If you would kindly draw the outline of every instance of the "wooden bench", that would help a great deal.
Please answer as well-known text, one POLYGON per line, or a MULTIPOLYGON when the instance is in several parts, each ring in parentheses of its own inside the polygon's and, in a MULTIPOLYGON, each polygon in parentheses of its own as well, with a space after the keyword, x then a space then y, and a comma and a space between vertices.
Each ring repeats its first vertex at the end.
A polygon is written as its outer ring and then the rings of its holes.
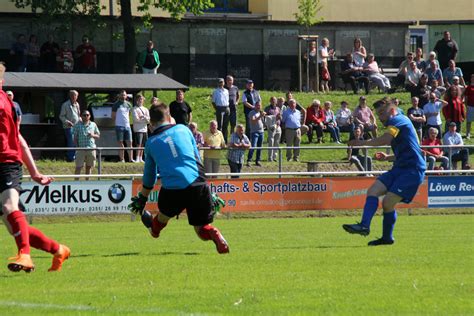
MULTIPOLYGON (((307 171, 310 172, 316 172, 320 171, 319 169, 320 165, 329 164, 349 164, 351 163, 347 160, 338 160, 334 161, 308 161, 302 162, 307 164, 307 171)), ((320 177, 321 177, 321 175, 317 175, 320 177)))

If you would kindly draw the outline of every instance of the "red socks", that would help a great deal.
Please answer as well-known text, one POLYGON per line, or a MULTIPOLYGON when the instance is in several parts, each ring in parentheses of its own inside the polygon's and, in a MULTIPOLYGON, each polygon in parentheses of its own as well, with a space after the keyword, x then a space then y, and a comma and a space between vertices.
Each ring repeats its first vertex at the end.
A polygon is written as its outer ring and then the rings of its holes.
POLYGON ((201 239, 206 240, 210 240, 212 239, 210 234, 209 232, 214 228, 213 226, 208 224, 204 226, 200 229, 198 234, 201 239))
POLYGON ((22 211, 16 210, 11 213, 7 216, 7 220, 11 228, 13 236, 17 245, 19 252, 26 254, 30 254, 30 248, 29 233, 28 224, 25 216, 22 211))
POLYGON ((30 245, 35 248, 38 249, 48 252, 54 255, 58 252, 59 248, 59 243, 47 237, 38 229, 34 227, 30 226, 29 227, 29 231, 30 245))

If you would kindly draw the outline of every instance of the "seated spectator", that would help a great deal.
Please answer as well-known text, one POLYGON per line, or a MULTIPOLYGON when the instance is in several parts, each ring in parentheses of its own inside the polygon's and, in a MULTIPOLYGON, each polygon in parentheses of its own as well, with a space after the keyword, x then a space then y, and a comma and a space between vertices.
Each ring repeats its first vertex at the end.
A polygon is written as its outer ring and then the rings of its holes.
MULTIPOLYGON (((273 96, 270 99, 270 103, 265 109, 265 125, 267 129, 268 135, 267 139, 268 141, 268 147, 279 147, 281 135, 281 111, 277 104, 277 98, 273 96)), ((268 149, 268 161, 276 161, 278 156, 278 150, 274 149, 268 149)))
POLYGON ((437 68, 440 68, 439 61, 435 58, 437 58, 436 52, 432 51, 429 53, 429 57, 427 61, 426 60, 426 65, 425 72, 426 74, 426 70, 430 68, 431 66, 431 62, 435 62, 437 66, 437 68))
POLYGON ((461 69, 462 68, 456 67, 456 64, 454 60, 450 60, 448 63, 448 67, 447 68, 443 70, 443 74, 444 82, 447 88, 449 88, 452 84, 453 86, 453 79, 454 77, 458 77, 459 82, 462 86, 466 86, 463 77, 463 73, 461 69))
POLYGON ((198 131, 198 127, 197 123, 193 122, 189 124, 189 127, 195 140, 196 144, 198 149, 204 146, 204 140, 203 135, 202 133, 198 131))
POLYGON ((418 47, 416 50, 414 60, 416 63, 417 68, 421 70, 420 71, 424 72, 427 66, 427 64, 425 60, 423 58, 423 52, 422 48, 418 47))
POLYGON ((329 93, 330 89, 329 88, 329 81, 331 80, 331 76, 329 71, 328 68, 327 60, 323 60, 321 63, 321 72, 320 85, 320 89, 322 93, 329 93))
POLYGON ((339 128, 340 132, 348 132, 352 134, 354 129, 354 125, 352 113, 350 109, 348 108, 348 104, 346 101, 342 101, 341 106, 336 113, 336 121, 339 128))
POLYGON ((424 105, 429 102, 429 97, 431 88, 428 84, 428 78, 426 74, 422 74, 418 83, 415 88, 411 91, 411 97, 418 97, 419 101, 419 105, 423 110, 424 105))
POLYGON ((438 132, 436 137, 441 138, 441 130, 442 120, 440 115, 442 108, 448 104, 448 102, 438 98, 434 92, 431 92, 430 95, 429 102, 425 105, 423 109, 426 119, 426 129, 433 128, 437 129, 438 132))
POLYGON ((406 59, 402 61, 399 67, 396 79, 395 81, 398 86, 402 86, 405 83, 406 86, 406 77, 409 67, 410 63, 414 60, 414 56, 412 52, 408 52, 407 55, 406 59))
POLYGON ((449 130, 444 134, 443 141, 444 145, 456 145, 451 150, 451 164, 454 168, 456 162, 461 161, 462 170, 466 170, 470 169, 468 162, 469 158, 469 154, 468 149, 462 148, 463 144, 464 146, 462 138, 460 134, 456 132, 457 128, 457 125, 454 121, 448 124, 449 130))
POLYGON ((332 106, 332 102, 328 101, 327 100, 324 104, 324 109, 325 119, 324 124, 326 128, 326 129, 330 134, 333 141, 334 142, 338 144, 341 144, 339 127, 337 125, 336 118, 334 113, 331 108, 332 106))
POLYGON ((321 106, 321 102, 319 100, 315 99, 307 110, 306 124, 308 127, 307 137, 308 136, 309 143, 311 143, 313 138, 313 131, 316 131, 317 139, 317 143, 321 143, 325 141, 323 141, 323 129, 326 129, 324 124, 325 118, 324 111, 321 106))
MULTIPOLYGON (((441 166, 436 169, 441 170, 449 170, 449 158, 444 155, 444 150, 440 147, 435 148, 423 148, 423 153, 428 163, 428 170, 435 170, 435 162, 441 162, 441 166)), ((422 143, 422 146, 441 146, 441 142, 438 136, 438 130, 431 126, 428 130, 428 137, 425 138, 422 143)))
POLYGON ((419 82, 422 75, 421 71, 416 67, 416 63, 417 62, 413 61, 409 63, 409 65, 407 71, 405 75, 405 88, 407 92, 413 93, 415 90, 419 82))
POLYGON ((412 97, 411 102, 412 100, 412 107, 408 109, 407 115, 413 124, 413 125, 418 136, 419 141, 423 140, 423 125, 426 121, 426 119, 423 111, 424 110, 418 107, 419 99, 416 97, 412 97))
POLYGON ((474 74, 471 74, 470 83, 470 85, 466 87, 466 88, 464 92, 466 108, 467 108, 467 113, 466 117, 467 121, 466 126, 466 138, 469 139, 471 138, 471 125, 473 121, 474 123, 474 74))
POLYGON ((446 132, 450 123, 452 122, 456 123, 456 130, 461 132, 461 124, 465 119, 465 112, 464 105, 459 88, 455 86, 451 86, 448 90, 447 95, 446 93, 445 99, 448 103, 447 106, 443 107, 442 111, 446 122, 445 131, 446 132))
POLYGON ((285 132, 287 147, 296 147, 293 149, 287 149, 286 156, 288 162, 293 158, 294 161, 299 161, 300 148, 299 150, 301 139, 301 119, 302 113, 296 109, 296 102, 293 98, 288 101, 288 108, 283 112, 282 119, 282 123, 285 124, 285 132))
POLYGON ((425 71, 425 73, 428 77, 428 83, 431 85, 434 80, 437 80, 440 85, 443 86, 444 84, 442 72, 438 67, 438 66, 435 61, 431 61, 430 63, 430 67, 425 71))
POLYGON ((217 129, 217 121, 213 120, 210 123, 209 130, 204 137, 205 146, 211 148, 204 151, 204 165, 206 173, 219 173, 220 165, 220 160, 221 154, 220 149, 225 148, 226 146, 223 136, 222 132, 217 129))
MULTIPOLYGON (((229 149, 227 153, 227 158, 231 173, 240 173, 244 162, 245 151, 251 147, 250 141, 244 132, 244 126, 241 124, 236 124, 235 132, 231 134, 229 143, 228 145, 229 149)), ((231 178, 237 178, 240 176, 231 176, 231 178)))
POLYGON ((431 83, 430 88, 431 86, 431 92, 435 93, 437 98, 441 99, 444 94, 445 94, 447 89, 443 86, 439 85, 439 81, 437 80, 433 80, 431 83))
MULTIPOLYGON (((347 151, 348 159, 351 163, 355 164, 356 166, 359 171, 366 171, 365 166, 366 164, 367 166, 367 171, 372 171, 372 160, 370 156, 368 155, 361 155, 360 152, 361 150, 357 148, 348 147, 347 151)), ((364 140, 362 128, 360 127, 355 127, 354 132, 350 137, 350 140, 364 140)))
POLYGON ((11 91, 6 91, 7 96, 13 104, 16 115, 17 116, 18 124, 21 124, 21 120, 22 114, 23 114, 20 106, 19 103, 14 100, 14 93, 11 91))
POLYGON ((143 149, 148 138, 148 125, 150 122, 150 116, 149 111, 144 105, 145 97, 139 93, 136 97, 136 103, 132 111, 132 117, 133 127, 135 146, 141 148, 137 150, 135 162, 144 162, 143 149))
POLYGON ((370 81, 372 81, 378 88, 384 92, 389 92, 389 89, 391 92, 391 86, 390 81, 387 77, 382 74, 373 54, 369 54, 368 57, 367 61, 364 65, 363 67, 363 71, 368 75, 370 81))
POLYGON ((363 125, 363 133, 372 132, 372 137, 375 138, 377 137, 377 125, 375 117, 370 109, 367 105, 367 101, 365 97, 361 96, 359 100, 359 104, 354 111, 353 118, 354 116, 354 121, 356 126, 363 125))
POLYGON ((341 73, 344 83, 350 83, 351 87, 355 94, 358 94, 359 84, 363 84, 366 94, 370 93, 369 92, 369 78, 363 74, 362 69, 363 71, 363 66, 357 66, 355 62, 353 62, 353 57, 349 52, 341 65, 341 69, 342 73, 341 73))

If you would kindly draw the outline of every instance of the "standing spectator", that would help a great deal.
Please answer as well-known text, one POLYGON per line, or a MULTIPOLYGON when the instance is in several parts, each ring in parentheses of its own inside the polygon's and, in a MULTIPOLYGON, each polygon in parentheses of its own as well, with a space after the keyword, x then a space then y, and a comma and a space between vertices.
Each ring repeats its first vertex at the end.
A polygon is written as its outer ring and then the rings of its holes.
POLYGON ((226 146, 223 136, 222 132, 217 129, 217 123, 214 119, 210 123, 209 131, 204 136, 205 145, 211 149, 204 151, 204 165, 206 173, 219 173, 220 165, 220 160, 221 154, 220 149, 225 148, 226 146))
POLYGON ((471 125, 473 121, 474 123, 474 74, 471 74, 470 83, 470 85, 466 87, 464 94, 466 107, 467 107, 467 112, 466 119, 467 117, 466 130, 466 138, 470 140, 471 134, 471 125))
POLYGON ((462 86, 465 86, 465 82, 463 77, 463 73, 461 69, 462 68, 456 67, 456 64, 454 60, 450 60, 448 63, 448 68, 444 69, 443 74, 444 82, 447 88, 449 88, 452 84, 453 86, 453 78, 457 76, 462 86))
POLYGON ((419 107, 423 109, 425 104, 429 102, 429 97, 431 88, 428 84, 428 78, 426 74, 422 74, 420 77, 419 81, 415 88, 411 91, 411 97, 415 97, 415 96, 419 98, 419 107))
MULTIPOLYGON (((372 171, 372 158, 368 155, 360 155, 360 149, 356 148, 348 147, 347 152, 347 158, 351 163, 355 164, 359 171, 366 171, 365 167, 367 164, 367 171, 372 171)), ((355 127, 354 131, 349 140, 364 140, 362 128, 360 127, 355 127)))
POLYGON ((426 121, 426 117, 425 117, 423 109, 419 108, 419 99, 416 97, 412 97, 411 101, 412 103, 412 107, 408 109, 407 115, 411 122, 412 122, 420 142, 423 138, 423 125, 426 121))
POLYGON ((257 90, 254 89, 254 84, 252 80, 247 80, 246 89, 243 93, 242 98, 242 102, 244 107, 245 125, 245 133, 250 139, 250 125, 249 118, 248 114, 254 109, 254 105, 258 102, 261 102, 261 98, 260 95, 257 90))
POLYGON ((54 38, 52 34, 48 34, 48 41, 44 43, 41 47, 40 52, 41 70, 48 72, 57 72, 57 60, 56 62, 57 55, 60 49, 58 43, 54 42, 54 38))
POLYGON ((437 52, 440 65, 439 65, 441 69, 445 69, 448 65, 449 60, 456 60, 457 55, 458 51, 458 46, 456 42, 452 39, 449 31, 445 31, 442 39, 437 42, 434 48, 434 51, 437 52))
POLYGON ((441 128, 442 122, 440 113, 441 113, 442 108, 448 104, 448 102, 438 98, 434 92, 430 92, 429 102, 424 106, 423 110, 426 118, 426 129, 434 128, 438 130, 437 137, 441 139, 441 128))
POLYGON ((446 122, 445 131, 446 132, 450 123, 452 122, 456 123, 456 130, 461 131, 461 124, 465 119, 465 112, 464 105, 459 88, 455 86, 451 86, 448 90, 445 99, 448 103, 447 107, 446 105, 442 110, 446 122))
POLYGON ((91 45, 90 41, 88 36, 84 35, 82 39, 82 44, 76 48, 76 58, 78 59, 77 68, 78 72, 83 73, 92 73, 96 71, 97 67, 97 60, 96 51, 95 47, 91 45))
POLYGON ((293 96, 292 92, 290 91, 289 90, 286 94, 286 100, 284 104, 288 107, 289 105, 289 100, 291 99, 295 99, 296 105, 296 109, 301 112, 301 125, 303 125, 305 123, 306 119, 306 114, 307 116, 306 110, 304 107, 299 104, 293 96))
POLYGON ((329 93, 330 90, 329 85, 329 81, 331 80, 331 76, 329 71, 327 61, 324 61, 324 59, 321 63, 321 71, 320 84, 320 88, 322 93, 329 93))
POLYGON ((420 79, 422 75, 421 71, 417 68, 416 63, 417 62, 413 61, 409 63, 408 69, 405 75, 405 89, 412 94, 416 89, 419 83, 420 79))
MULTIPOLYGON (((444 150, 440 147, 435 148, 422 148, 423 152, 428 163, 427 170, 435 170, 435 163, 441 161, 441 167, 436 169, 441 170, 445 170, 449 169, 449 158, 444 155, 444 150)), ((428 128, 428 137, 425 138, 422 143, 423 146, 441 146, 441 142, 438 136, 438 129, 432 127, 428 128)))
POLYGON ((437 68, 440 68, 439 61, 435 58, 437 57, 436 52, 432 51, 429 53, 429 57, 427 61, 426 62, 426 67, 424 72, 430 68, 431 66, 431 62, 435 62, 437 66, 437 68))
POLYGON ((8 98, 13 104, 15 111, 18 123, 19 126, 21 123, 21 118, 23 114, 21 108, 21 107, 18 102, 14 101, 14 95, 12 91, 6 91, 7 96, 8 98))
POLYGON ((324 143, 323 136, 323 130, 327 127, 324 125, 325 119, 325 115, 324 111, 321 106, 321 102, 315 98, 311 105, 307 110, 306 125, 308 126, 308 130, 307 134, 309 143, 311 143, 313 138, 313 131, 316 131, 317 139, 317 143, 324 143))
POLYGON ((441 98, 446 92, 447 89, 443 86, 440 86, 438 80, 433 80, 430 85, 431 87, 430 91, 434 93, 435 93, 437 98, 441 98))
POLYGON ((332 140, 338 144, 341 144, 339 127, 337 125, 336 118, 331 108, 333 104, 329 101, 324 102, 324 112, 325 118, 324 125, 326 126, 326 130, 330 133, 332 140))
POLYGON ((351 56, 353 60, 356 67, 361 67, 363 66, 365 62, 365 58, 367 57, 367 52, 365 47, 363 46, 362 41, 360 38, 355 38, 351 56))
POLYGON ((228 90, 229 94, 229 106, 230 112, 229 116, 230 128, 230 133, 234 133, 237 122, 237 104, 239 103, 240 97, 239 91, 238 87, 233 84, 235 79, 231 76, 229 74, 226 78, 226 83, 225 88, 228 90))
POLYGON ((387 92, 391 91, 391 89, 390 80, 380 72, 380 68, 375 60, 375 56, 373 54, 369 54, 368 57, 367 61, 364 65, 363 68, 364 72, 368 75, 370 81, 374 82, 376 86, 380 88, 382 91, 387 92))
MULTIPOLYGON (((229 149, 227 153, 227 158, 231 173, 240 173, 243 165, 244 161, 245 150, 249 149, 251 146, 250 141, 244 133, 244 128, 242 124, 238 124, 236 127, 235 132, 231 134, 230 139, 229 146, 228 144, 229 149)), ((237 178, 240 176, 231 176, 231 178, 237 178)))
POLYGON ((176 100, 170 103, 169 107, 170 111, 171 117, 175 119, 176 124, 182 124, 187 126, 192 120, 192 110, 189 104, 185 100, 185 95, 183 90, 176 90, 176 100))
POLYGON ((40 48, 37 41, 37 36, 35 35, 30 35, 28 44, 27 49, 28 53, 27 58, 27 71, 30 72, 38 72, 39 70, 40 48))
POLYGON ((422 48, 418 47, 416 50, 414 60, 416 63, 417 68, 421 70, 420 71, 424 72, 427 66, 427 64, 423 57, 423 52, 422 48))
POLYGON ((228 128, 229 122, 230 113, 229 102, 229 91, 224 88, 225 83, 223 78, 218 78, 218 87, 214 91, 212 95, 212 105, 215 111, 216 120, 218 124, 218 128, 223 134, 225 142, 227 143, 228 128))
POLYGON ((430 66, 425 72, 425 73, 428 77, 428 84, 432 85, 432 82, 436 80, 442 87, 444 84, 442 72, 439 68, 435 60, 433 60, 430 62, 430 66))
POLYGON ((14 71, 20 72, 24 72, 26 71, 27 63, 27 56, 28 52, 25 35, 23 34, 19 34, 16 40, 12 45, 10 50, 10 54, 12 58, 14 71))
POLYGON ((293 99, 288 99, 288 107, 283 113, 282 117, 282 121, 285 125, 285 131, 286 141, 287 147, 297 147, 293 149, 287 149, 286 156, 288 161, 292 160, 292 155, 294 161, 299 161, 300 148, 299 150, 301 139, 301 129, 300 131, 301 123, 301 112, 296 109, 296 101, 293 99))
POLYGON ((351 110, 348 108, 348 104, 346 101, 342 101, 341 106, 336 113, 336 122, 339 128, 340 132, 347 132, 351 135, 353 134, 354 126, 353 118, 351 110))
POLYGON ((309 54, 305 53, 303 57, 309 64, 309 87, 305 90, 313 92, 316 90, 316 70, 317 54, 318 54, 315 41, 311 41, 309 45, 309 54))
POLYGON ((154 43, 150 39, 147 43, 147 45, 146 49, 139 53, 137 60, 138 65, 142 68, 143 75, 144 74, 157 74, 157 71, 160 65, 160 61, 158 52, 154 47, 154 43))
MULTIPOLYGON (((69 90, 69 99, 62 104, 60 113, 59 118, 62 123, 66 139, 66 143, 67 147, 72 148, 74 147, 73 137, 72 132, 72 128, 81 120, 80 115, 80 106, 77 101, 79 93, 75 90, 69 90)), ((74 161, 75 157, 75 151, 70 149, 67 153, 67 161, 70 162, 74 161)))
POLYGON ((358 85, 363 84, 366 94, 370 93, 369 92, 369 78, 362 73, 363 67, 358 65, 353 61, 353 57, 349 52, 341 65, 342 77, 344 83, 350 83, 351 87, 355 94, 357 94, 359 89, 358 85))
POLYGON ((132 108, 131 104, 127 100, 127 94, 125 90, 121 90, 118 96, 118 100, 114 104, 112 108, 112 119, 115 123, 115 127, 116 135, 118 143, 121 148, 119 151, 119 161, 123 163, 125 162, 124 155, 124 151, 125 145, 128 149, 128 153, 130 162, 135 162, 133 158, 132 141, 132 132, 130 126, 130 112, 132 108))
POLYGON ((135 146, 141 148, 137 150, 137 154, 135 160, 137 162, 144 162, 143 155, 143 149, 148 138, 148 125, 150 122, 150 116, 149 111, 144 105, 145 97, 139 93, 136 97, 136 103, 133 109, 132 114, 133 130, 134 134, 135 146))
POLYGON ((322 68, 321 65, 322 62, 325 61, 327 62, 330 57, 331 59, 334 55, 334 50, 329 48, 329 41, 327 38, 323 38, 321 42, 321 45, 318 50, 318 56, 317 60, 319 65, 320 70, 322 68))
POLYGON ((367 99, 362 95, 359 99, 359 104, 354 111, 353 115, 356 126, 363 125, 363 132, 367 134, 371 130, 373 138, 377 138, 377 125, 375 117, 370 109, 367 105, 367 99))
POLYGON ((247 162, 247 166, 250 166, 250 162, 252 161, 253 155, 254 150, 256 149, 256 158, 255 162, 256 166, 261 166, 260 162, 261 156, 261 148, 263 143, 264 133, 264 128, 265 112, 261 108, 260 102, 256 102, 253 110, 248 114, 250 125, 251 144, 252 146, 248 153, 247 162))
MULTIPOLYGON (((280 143, 281 135, 281 109, 277 105, 277 98, 273 96, 270 99, 270 104, 264 109, 265 113, 265 125, 267 129, 268 133, 268 147, 279 147, 280 143)), ((274 149, 268 149, 268 161, 276 161, 278 156, 278 150, 274 149)))
POLYGON ((466 86, 460 83, 460 78, 458 76, 454 76, 452 79, 453 82, 451 86, 454 86, 458 88, 461 93, 461 95, 463 94, 466 87, 466 86))
POLYGON ((414 60, 414 56, 412 52, 408 52, 407 55, 406 59, 402 61, 399 67, 396 79, 396 84, 402 87, 405 82, 406 84, 406 77, 409 67, 410 63, 414 60))
POLYGON ((56 58, 57 62, 57 71, 65 73, 69 73, 73 71, 74 67, 74 59, 72 50, 69 48, 69 44, 67 40, 65 40, 64 39, 62 48, 60 49, 56 58))
POLYGON ((454 167, 456 162, 461 161, 462 165, 461 164, 462 170, 466 170, 470 169, 468 162, 469 158, 469 154, 468 149, 462 147, 464 144, 462 139, 461 134, 456 132, 457 128, 457 124, 455 122, 451 122, 448 126, 449 130, 445 134, 443 138, 443 145, 452 145, 451 152, 451 158, 450 156, 451 161, 450 165, 454 167))
MULTIPOLYGON (((85 162, 85 174, 87 175, 91 174, 91 169, 95 166, 96 158, 96 149, 95 139, 100 138, 100 133, 98 128, 96 124, 90 120, 90 114, 88 110, 84 110, 81 115, 82 121, 79 121, 73 128, 72 132, 74 141, 76 146, 80 148, 90 148, 87 150, 79 150, 76 155, 75 167, 75 174, 77 175, 81 174, 81 170, 85 162)), ((90 180, 87 177, 86 180, 90 180)))

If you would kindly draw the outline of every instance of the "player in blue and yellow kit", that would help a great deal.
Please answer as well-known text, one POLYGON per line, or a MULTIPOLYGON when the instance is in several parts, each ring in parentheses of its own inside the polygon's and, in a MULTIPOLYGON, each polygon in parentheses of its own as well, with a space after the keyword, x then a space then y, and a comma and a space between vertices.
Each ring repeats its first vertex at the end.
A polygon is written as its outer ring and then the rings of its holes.
POLYGON ((382 100, 375 103, 374 107, 380 120, 387 128, 386 133, 377 138, 369 140, 353 140, 348 143, 349 146, 374 146, 391 145, 394 155, 388 155, 380 151, 376 155, 376 159, 383 161, 394 161, 392 169, 380 176, 368 190, 361 222, 356 224, 346 224, 342 227, 348 232, 365 236, 369 235, 371 221, 376 212, 380 196, 384 196, 382 202, 383 212, 383 233, 382 238, 368 242, 368 246, 389 245, 394 243, 393 231, 397 216, 395 206, 399 202, 407 203, 411 202, 424 178, 426 166, 419 143, 417 135, 412 123, 406 116, 399 114, 396 105, 389 100, 382 100))
POLYGON ((153 131, 145 146, 145 163, 142 188, 138 195, 133 198, 129 208, 133 213, 142 215, 142 221, 149 230, 152 237, 158 238, 161 231, 172 217, 177 216, 186 208, 189 224, 193 226, 198 236, 203 240, 213 240, 219 253, 229 253, 228 244, 217 228, 209 224, 213 222, 214 208, 209 186, 207 185, 203 167, 200 160, 200 156, 193 136, 189 128, 181 124, 175 125, 170 123, 170 115, 168 106, 162 103, 150 107, 150 119, 153 131), (153 217, 149 212, 144 210, 149 195, 157 179, 157 172, 161 176, 161 187, 158 198, 159 214, 153 217))

